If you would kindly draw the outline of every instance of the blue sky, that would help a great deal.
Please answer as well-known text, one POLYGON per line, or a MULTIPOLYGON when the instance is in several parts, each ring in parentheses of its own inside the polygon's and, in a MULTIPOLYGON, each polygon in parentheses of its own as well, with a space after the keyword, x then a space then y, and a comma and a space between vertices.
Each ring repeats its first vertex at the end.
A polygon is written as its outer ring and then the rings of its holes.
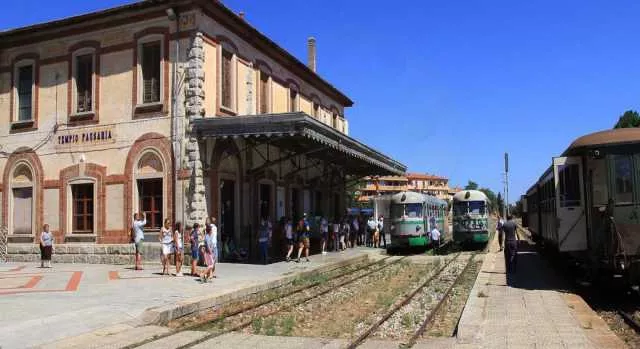
MULTIPOLYGON (((515 1, 511 0, 425 1, 403 1, 273 0, 267 1, 223 0, 234 11, 244 11, 249 22, 301 60, 306 58, 306 37, 313 35, 318 41, 318 73, 355 100, 355 106, 346 112, 352 136, 401 161, 412 171, 435 173, 449 177, 452 184, 465 184, 468 179, 500 191, 503 153, 509 151, 511 158, 511 199, 524 192, 550 164, 552 156, 559 155, 573 139, 583 134, 612 127, 623 110, 640 108, 640 50, 637 21, 640 16, 640 2, 628 0, 613 1, 565 0, 515 1)), ((39 0, 8 1, 0 14, 0 27, 4 29, 27 25, 114 6, 126 2, 117 0, 59 0, 55 2, 39 0)))

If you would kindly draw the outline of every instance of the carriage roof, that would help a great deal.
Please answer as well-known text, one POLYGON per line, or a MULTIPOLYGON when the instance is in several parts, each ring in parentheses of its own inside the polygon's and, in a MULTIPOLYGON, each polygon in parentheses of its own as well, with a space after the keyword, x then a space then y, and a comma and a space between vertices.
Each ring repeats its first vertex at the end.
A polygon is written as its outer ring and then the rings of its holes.
POLYGON ((391 195, 390 200, 393 203, 397 204, 420 203, 424 203, 434 205, 446 206, 448 204, 444 201, 433 196, 415 192, 405 191, 391 195))
POLYGON ((454 195, 453 197, 453 201, 489 201, 487 197, 483 192, 476 190, 462 190, 454 195))

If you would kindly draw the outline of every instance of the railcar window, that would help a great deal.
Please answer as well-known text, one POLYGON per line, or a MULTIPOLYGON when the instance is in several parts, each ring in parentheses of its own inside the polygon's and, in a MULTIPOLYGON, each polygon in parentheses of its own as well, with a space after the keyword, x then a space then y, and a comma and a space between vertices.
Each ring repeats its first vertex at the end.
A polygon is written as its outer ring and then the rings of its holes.
POLYGON ((482 201, 472 201, 470 202, 469 203, 469 211, 471 214, 475 214, 484 215, 485 213, 485 203, 482 201))
POLYGON ((454 212, 454 215, 462 215, 466 214, 468 210, 468 206, 467 202, 458 202, 460 203, 455 203, 453 208, 454 212))
POLYGON ((560 207, 571 207, 580 206, 581 194, 580 196, 579 164, 571 164, 569 165, 564 165, 558 166, 559 178, 559 187, 560 207))
POLYGON ((629 156, 615 156, 614 158, 615 180, 616 198, 616 203, 633 203, 632 172, 632 158, 629 156))
POLYGON ((393 217, 403 217, 418 218, 423 216, 422 212, 423 208, 421 203, 412 203, 410 204, 397 204, 392 206, 392 213, 393 217))

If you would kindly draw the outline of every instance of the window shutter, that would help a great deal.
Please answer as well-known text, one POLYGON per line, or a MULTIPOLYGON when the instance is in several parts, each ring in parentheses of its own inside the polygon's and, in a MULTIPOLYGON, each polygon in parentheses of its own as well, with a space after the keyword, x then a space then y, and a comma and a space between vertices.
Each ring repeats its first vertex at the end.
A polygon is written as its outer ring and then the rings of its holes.
POLYGON ((92 111, 92 97, 93 59, 93 55, 84 55, 76 57, 76 79, 77 101, 77 113, 92 111))
POLYGON ((32 100, 33 78, 33 65, 19 67, 18 74, 18 121, 27 121, 32 119, 32 100))
POLYGON ((232 54, 229 52, 223 50, 222 55, 222 66, 221 77, 222 83, 221 90, 221 104, 226 107, 232 108, 232 82, 231 78, 232 70, 232 54))
POLYGON ((142 47, 142 62, 143 84, 143 103, 151 103, 160 101, 160 73, 161 59, 160 55, 161 51, 160 42, 146 43, 142 47))

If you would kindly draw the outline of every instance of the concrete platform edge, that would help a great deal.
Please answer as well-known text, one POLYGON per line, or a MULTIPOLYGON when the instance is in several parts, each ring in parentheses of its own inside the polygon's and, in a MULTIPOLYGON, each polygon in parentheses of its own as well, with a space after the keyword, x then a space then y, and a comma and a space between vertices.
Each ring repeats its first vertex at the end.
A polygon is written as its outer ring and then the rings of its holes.
POLYGON ((486 304, 486 299, 479 296, 480 292, 484 289, 489 281, 489 274, 483 272, 496 261, 492 252, 487 252, 484 257, 481 268, 464 307, 458 324, 458 328, 456 337, 458 343, 468 344, 471 343, 478 343, 482 342, 483 333, 482 328, 484 320, 483 315, 486 304))
POLYGON ((137 326, 146 325, 165 325, 170 321, 187 315, 203 311, 210 308, 217 306, 251 294, 280 286, 293 281, 296 278, 330 271, 345 265, 366 261, 369 257, 368 254, 362 254, 334 263, 329 264, 310 270, 285 276, 275 280, 219 295, 190 298, 171 305, 161 307, 149 308, 142 313, 135 322, 137 326))

